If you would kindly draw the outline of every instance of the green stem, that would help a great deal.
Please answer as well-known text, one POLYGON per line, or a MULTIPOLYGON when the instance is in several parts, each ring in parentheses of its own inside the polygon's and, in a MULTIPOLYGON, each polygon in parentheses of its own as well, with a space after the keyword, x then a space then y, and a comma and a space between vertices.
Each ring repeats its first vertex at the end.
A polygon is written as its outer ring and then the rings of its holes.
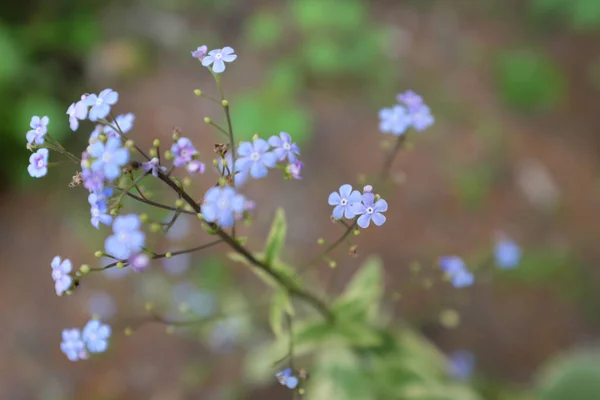
POLYGON ((393 162, 399 151, 405 143, 406 139, 406 132, 405 134, 397 137, 394 148, 392 150, 388 155, 384 161, 381 172, 380 178, 382 185, 386 180, 393 164, 393 162))

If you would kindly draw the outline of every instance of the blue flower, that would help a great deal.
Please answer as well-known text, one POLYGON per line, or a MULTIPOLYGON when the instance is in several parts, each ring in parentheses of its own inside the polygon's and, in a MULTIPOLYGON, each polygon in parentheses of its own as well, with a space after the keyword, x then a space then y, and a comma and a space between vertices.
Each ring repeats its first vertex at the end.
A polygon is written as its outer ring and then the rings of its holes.
POLYGON ((225 71, 226 67, 224 62, 232 62, 238 57, 234 54, 234 50, 230 47, 224 47, 223 49, 219 49, 211 50, 207 55, 203 57, 202 61, 202 65, 206 67, 210 66, 212 63, 212 71, 217 74, 225 71))
POLYGON ((244 196, 237 194, 233 188, 229 187, 213 187, 206 192, 202 208, 202 214, 205 221, 210 222, 214 222, 223 227, 229 227, 233 226, 236 219, 241 216, 244 210, 245 200, 244 196))
POLYGON ((85 102, 87 95, 83 95, 80 101, 71 104, 68 109, 66 113, 69 117, 70 128, 75 132, 78 128, 79 124, 79 120, 85 120, 88 114, 88 107, 85 102))
MULTIPOLYGON (((239 169, 240 163, 236 161, 236 164, 233 172, 234 174, 234 183, 236 187, 240 187, 247 182, 249 175, 249 169, 241 170, 239 169)), ((227 163, 229 170, 231 170, 233 165, 231 153, 227 153, 224 158, 227 163)), ((218 162, 217 171, 220 176, 223 169, 223 158, 220 158, 218 162)), ((225 174, 227 174, 227 170, 225 170, 225 174)))
POLYGON ((411 110, 414 109, 419 108, 423 105, 423 101, 422 97, 411 90, 406 91, 397 95, 397 102, 402 103, 411 110))
POLYGON ((449 359, 450 363, 449 368, 449 372, 452 378, 458 381, 465 381, 469 380, 474 370, 475 366, 475 357, 473 353, 469 351, 465 350, 456 351, 449 355, 449 359))
POLYGON ((145 242, 145 234, 140 230, 141 224, 140 218, 134 214, 130 214, 128 215, 116 217, 113 224, 113 235, 108 237, 105 242, 105 248, 106 252, 116 258, 124 260, 137 253, 141 250, 145 242))
POLYGON ((86 105, 91 107, 89 111, 89 117, 90 121, 94 121, 105 118, 110 112, 111 106, 117 103, 119 94, 111 89, 105 89, 97 95, 95 94, 91 94, 84 100, 86 105))
POLYGON ((253 178, 258 179, 265 177, 268 172, 268 168, 273 168, 277 162, 277 157, 274 152, 269 152, 269 143, 263 139, 257 138, 251 143, 249 142, 241 142, 238 148, 238 158, 236 161, 236 169, 243 173, 243 171, 248 171, 253 178))
POLYGON ((101 192, 104 188, 104 176, 103 171, 93 171, 86 168, 82 168, 82 176, 83 186, 91 192, 101 192))
POLYGON ((412 126, 419 132, 424 130, 431 126, 435 122, 434 118, 431 113, 430 109, 426 104, 421 106, 410 110, 410 115, 412 119, 412 126))
POLYGON ((194 146, 188 138, 183 137, 173 144, 171 148, 171 152, 174 157, 173 164, 177 167, 183 167, 192 160, 194 155, 198 153, 194 146))
POLYGON ((494 255, 496 264, 500 267, 506 269, 510 269, 514 268, 519 264, 521 257, 521 250, 517 244, 513 241, 506 237, 501 237, 496 243, 494 251, 494 255))
POLYGON ((197 160, 193 160, 188 163, 187 168, 188 172, 193 175, 194 174, 203 174, 205 170, 205 164, 197 160))
POLYGON ((405 133, 413 121, 411 115, 407 112, 406 108, 400 105, 393 106, 395 107, 381 109, 379 113, 380 123, 379 128, 382 133, 390 133, 396 136, 399 136, 405 133))
POLYGON ((356 223, 362 228, 367 228, 372 220, 377 227, 385 224, 386 218, 382 213, 388 210, 388 203, 383 199, 375 200, 375 195, 370 192, 362 194, 362 203, 357 203, 352 206, 352 210, 356 215, 360 215, 356 223))
POLYGON ((294 143, 292 141, 291 137, 288 133, 284 132, 280 132, 279 136, 273 136, 268 139, 269 145, 272 146, 278 161, 283 161, 287 158, 291 164, 296 161, 297 157, 300 153, 299 147, 294 143))
POLYGON ((49 117, 45 116, 41 118, 38 116, 33 116, 30 122, 30 126, 33 130, 28 131, 26 135, 27 142, 30 144, 36 144, 40 145, 44 143, 44 137, 47 132, 47 126, 49 122, 49 117))
POLYGON ((142 170, 147 173, 152 173, 153 176, 158 177, 158 175, 159 171, 164 173, 167 169, 166 167, 160 166, 160 162, 158 158, 154 156, 150 161, 142 163, 142 170))
POLYGON ((348 184, 345 184, 339 187, 339 192, 333 192, 329 195, 328 202, 329 205, 335 206, 332 214, 334 218, 339 219, 343 216, 348 219, 352 219, 356 216, 356 212, 353 209, 353 205, 361 202, 361 195, 359 191, 353 190, 352 186, 348 184))
POLYGON ((72 264, 69 259, 61 260, 61 257, 55 256, 51 262, 52 272, 51 276, 55 283, 55 287, 56 293, 60 296, 71 287, 73 280, 69 274, 72 270, 72 264))
POLYGON ((139 273, 145 270, 149 266, 150 262, 150 258, 146 253, 140 252, 129 257, 128 263, 132 270, 139 273))
POLYGON ((85 347, 84 343, 81 338, 81 333, 79 329, 74 328, 72 329, 66 329, 62 331, 62 341, 60 344, 61 351, 66 355, 69 360, 73 361, 77 361, 81 359, 86 359, 88 355, 85 347))
POLYGON ((93 353, 99 353, 103 352, 107 349, 108 345, 108 339, 111 335, 111 329, 108 325, 104 324, 97 320, 93 319, 87 323, 82 332, 82 339, 86 346, 89 351, 93 353))
POLYGON ((28 167, 28 172, 30 176, 36 178, 40 178, 46 175, 48 170, 48 158, 49 152, 47 148, 43 148, 38 150, 30 156, 29 160, 30 164, 28 167))
POLYGON ((295 161, 287 166, 286 169, 286 173, 291 177, 298 180, 302 179, 302 176, 300 175, 301 171, 302 170, 304 165, 303 163, 299 161, 295 161))
MULTIPOLYGON (((117 116, 111 125, 118 129, 120 129, 122 132, 124 134, 130 131, 133 127, 133 125, 135 120, 135 116, 132 112, 127 114, 122 114, 117 116)), ((104 132, 108 138, 116 137, 120 137, 119 132, 115 130, 110 126, 106 125, 102 128, 104 132)))
POLYGON ((275 374, 275 375, 280 383, 281 384, 289 388, 290 389, 294 389, 297 387, 298 383, 298 378, 292 375, 292 371, 293 372, 291 368, 286 369, 275 374))
POLYGON ((89 155, 95 158, 91 166, 92 171, 96 172, 101 170, 104 174, 104 177, 109 180, 113 180, 121 175, 121 167, 127 163, 129 159, 129 152, 127 148, 123 147, 120 138, 111 138, 107 140, 106 144, 100 141, 95 142, 89 146, 89 155))
POLYGON ((206 45, 203 45, 199 47, 194 51, 191 51, 191 53, 192 57, 197 59, 201 61, 207 54, 208 49, 206 45))
POLYGON ((91 207, 90 214, 91 212, 91 222, 93 226, 97 229, 99 229, 99 224, 110 225, 112 222, 112 216, 108 212, 107 204, 106 200, 111 196, 113 192, 112 188, 106 188, 102 191, 96 192, 91 193, 88 197, 88 201, 91 207))
POLYGON ((443 256, 445 257, 440 257, 439 262, 440 267, 447 275, 451 282, 454 287, 459 288, 467 287, 472 285, 474 281, 474 277, 472 273, 468 271, 463 261, 460 257, 456 256, 443 256))

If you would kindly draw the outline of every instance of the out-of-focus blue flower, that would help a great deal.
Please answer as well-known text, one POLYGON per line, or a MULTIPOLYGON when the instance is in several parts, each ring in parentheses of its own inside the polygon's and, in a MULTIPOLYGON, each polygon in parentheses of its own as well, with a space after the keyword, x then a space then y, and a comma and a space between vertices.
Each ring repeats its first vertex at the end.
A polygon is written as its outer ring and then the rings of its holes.
POLYGON ((62 341, 60 345, 61 351, 66 355, 69 360, 73 361, 77 361, 82 359, 86 359, 88 356, 84 343, 81 338, 81 333, 79 329, 74 328, 72 329, 66 329, 62 331, 62 341))
POLYGON ((299 161, 295 161, 287 166, 286 169, 287 174, 293 178, 298 180, 302 179, 301 172, 303 168, 303 163, 299 161))
POLYGON ((91 315, 98 315, 102 319, 106 320, 110 319, 115 315, 116 311, 116 305, 115 301, 112 296, 108 293, 103 291, 99 291, 93 293, 89 298, 87 304, 87 309, 91 315))
POLYGON ((300 153, 300 149, 294 142, 293 144, 291 136, 285 132, 280 132, 279 136, 273 136, 268 139, 269 145, 273 147, 273 150, 278 160, 279 161, 283 161, 287 158, 290 163, 296 162, 297 157, 300 153))
POLYGON ((241 142, 238 148, 238 158, 236 161, 236 169, 240 171, 248 171, 253 178, 258 179, 265 177, 268 172, 268 168, 273 168, 277 162, 277 158, 274 152, 270 152, 268 142, 263 139, 257 138, 252 143, 248 142, 241 142))
POLYGON ((99 192, 103 191, 105 182, 104 178, 104 174, 102 170, 94 171, 90 169, 83 167, 82 170, 82 176, 83 186, 91 192, 99 192))
POLYGON ((206 45, 201 45, 203 46, 199 46, 196 50, 192 51, 191 52, 192 57, 197 59, 201 61, 207 55, 208 49, 206 45))
POLYGON ((287 369, 281 371, 275 374, 276 377, 280 383, 281 384, 289 388, 290 389, 294 389, 297 387, 298 383, 299 382, 297 377, 293 376, 293 372, 291 368, 287 368, 287 369))
POLYGON ((30 122, 30 126, 33 130, 28 131, 26 135, 27 142, 30 144, 36 144, 40 145, 44 143, 44 137, 47 132, 47 127, 49 123, 49 117, 45 116, 41 118, 38 116, 33 116, 30 122))
POLYGON ((130 214, 128 215, 116 217, 113 224, 113 230, 114 234, 106 239, 105 244, 105 248, 106 252, 116 258, 124 260, 137 253, 141 250, 145 242, 145 234, 140 230, 141 226, 140 218, 134 214, 130 214))
POLYGON ((28 172, 30 176, 36 178, 40 178, 46 175, 48 170, 48 158, 49 152, 47 148, 43 148, 38 150, 30 156, 29 160, 30 164, 28 167, 28 172))
MULTIPOLYGON (((135 121, 135 116, 132 112, 131 113, 118 115, 112 123, 114 127, 121 130, 124 135, 131 130, 135 121)), ((120 137, 119 133, 113 129, 114 128, 110 126, 106 125, 102 128, 104 132, 108 138, 120 137)))
POLYGON ((150 262, 150 257, 146 254, 142 252, 133 255, 129 257, 128 262, 128 263, 133 270, 138 273, 144 271, 149 266, 150 262))
POLYGON ((158 177, 158 175, 159 171, 163 173, 167 171, 167 167, 160 166, 160 162, 158 158, 154 156, 150 161, 142 163, 142 170, 147 173, 151 173, 153 176, 158 177))
POLYGON ((52 272, 52 278, 55 283, 55 288, 57 295, 61 295, 71 287, 73 280, 69 274, 72 270, 72 264, 69 259, 61 260, 61 257, 55 256, 51 262, 52 272))
POLYGON ((457 256, 443 256, 445 257, 440 257, 439 262, 440 268, 446 273, 454 287, 459 288, 470 286, 474 283, 474 277, 472 273, 468 271, 463 260, 457 256))
POLYGON ((233 188, 229 187, 211 187, 204 196, 204 202, 202 206, 202 214, 205 221, 210 222, 214 222, 223 227, 230 227, 234 225, 235 220, 241 216, 244 210, 245 200, 244 196, 237 194, 233 188))
POLYGON ((420 107, 423 105, 423 101, 422 97, 411 90, 408 90, 404 92, 397 95, 397 101, 402 104, 403 104, 410 109, 415 109, 420 107))
POLYGON ((173 302, 178 305, 185 304, 188 306, 189 310, 199 317, 204 318, 209 316, 216 310, 216 301, 214 296, 208 292, 200 290, 193 284, 189 282, 182 282, 174 286, 172 293, 173 302))
POLYGON ((431 126, 435 121, 433 116, 432 116, 430 108, 425 105, 423 105, 410 111, 410 115, 412 119, 412 126, 419 132, 424 130, 431 126))
POLYGON ((205 164, 197 160, 191 160, 187 165, 187 169, 190 174, 203 174, 205 171, 205 164))
POLYGON ((191 264, 192 260, 192 256, 188 253, 184 253, 170 258, 163 258, 162 263, 165 270, 169 275, 178 276, 184 274, 189 268, 191 264))
POLYGON ((222 49, 218 49, 212 50, 207 55, 203 57, 202 61, 202 65, 206 67, 210 66, 212 63, 212 71, 217 74, 225 71, 226 67, 225 62, 229 63, 234 61, 238 57, 234 53, 234 49, 227 46, 222 49))
POLYGON ((371 221, 377 226, 385 224, 386 218, 382 213, 388 210, 388 203, 383 199, 375 200, 375 195, 370 192, 362 194, 362 202, 356 203, 352 205, 352 210, 356 215, 360 215, 357 223, 361 228, 365 229, 369 226, 371 221))
POLYGON ((399 136, 405 133, 412 123, 413 120, 407 111, 406 108, 400 105, 389 108, 384 108, 379 111, 379 115, 380 121, 379 128, 382 133, 391 133, 392 135, 399 136))
POLYGON ((348 219, 352 219, 356 216, 356 212, 353 209, 353 205, 361 202, 362 198, 360 192, 356 190, 353 190, 352 186, 348 184, 345 184, 339 187, 339 192, 333 192, 329 195, 328 204, 334 206, 332 214, 334 218, 339 219, 343 216, 348 219))
POLYGON ((112 216, 108 212, 106 205, 101 203, 97 203, 92 205, 90 210, 91 218, 91 224, 97 229, 99 229, 100 222, 105 225, 110 225, 112 222, 112 216))
POLYGON ((449 355, 449 359, 450 363, 449 368, 449 373, 452 378, 458 381, 468 381, 472 375, 475 368, 475 357, 473 353, 469 351, 465 350, 459 350, 454 352, 449 355))
POLYGON ((117 178, 121 175, 121 168, 129 161, 129 153, 128 149, 122 146, 122 141, 118 138, 109 138, 106 143, 98 141, 89 146, 89 156, 96 158, 92 163, 91 168, 93 172, 103 171, 104 177, 109 180, 113 180, 117 178))
POLYGON ((85 120, 88 114, 88 107, 85 101, 88 95, 83 95, 80 101, 71 104, 68 109, 66 113, 69 117, 70 128, 74 131, 78 130, 79 124, 79 120, 85 120))
POLYGON ((198 153, 194 146, 188 138, 182 137, 184 138, 179 138, 177 142, 173 144, 171 148, 171 152, 174 157, 173 164, 177 167, 183 167, 192 160, 194 155, 198 153))
POLYGON ((93 353, 99 353, 103 352, 107 349, 108 345, 108 339, 111 335, 111 329, 108 325, 102 324, 99 320, 93 319, 87 323, 82 332, 82 339, 86 346, 89 351, 93 353))
POLYGON ((501 236, 497 241, 495 245, 494 254, 496 264, 501 268, 506 269, 510 269, 514 268, 519 264, 521 257, 522 252, 519 246, 513 241, 507 237, 501 236))
POLYGON ((110 112, 112 104, 113 105, 117 103, 119 97, 118 93, 110 89, 105 89, 97 95, 93 94, 88 95, 84 101, 87 106, 91 106, 88 117, 89 117, 90 121, 97 121, 95 120, 106 118, 110 112))
POLYGON ((209 343, 214 350, 225 352, 228 351, 238 338, 243 324, 241 319, 238 317, 229 317, 229 318, 218 321, 214 326, 210 336, 209 343))

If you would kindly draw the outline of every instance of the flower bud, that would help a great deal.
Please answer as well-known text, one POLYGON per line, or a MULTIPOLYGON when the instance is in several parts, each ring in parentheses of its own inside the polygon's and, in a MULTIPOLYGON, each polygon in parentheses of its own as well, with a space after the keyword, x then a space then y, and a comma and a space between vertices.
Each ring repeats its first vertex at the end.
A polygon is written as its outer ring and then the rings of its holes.
POLYGON ((154 307, 152 303, 151 302, 147 302, 145 305, 145 310, 148 312, 152 311, 154 307))
POLYGON ((325 240, 323 238, 319 238, 318 237, 317 242, 319 245, 323 245, 325 244, 325 240))
POLYGON ((166 258, 168 259, 172 258, 172 254, 171 252, 167 252, 165 255, 166 258))
POLYGON ((155 222, 155 223, 150 224, 149 228, 151 232, 156 233, 160 232, 160 231, 162 228, 162 226, 158 223, 155 222))
POLYGON ((174 157, 172 153, 170 152, 172 151, 167 150, 164 154, 164 158, 168 160, 172 160, 174 157))
POLYGON ((125 266, 126 265, 122 262, 120 261, 116 263, 116 267, 119 269, 123 269, 125 266))
POLYGON ((147 214, 143 213, 139 216, 141 222, 143 223, 147 223, 149 220, 149 216, 147 214))
POLYGON ((228 101, 226 100, 222 100, 221 104, 222 104, 223 107, 228 107, 229 105, 228 101))
POLYGON ((179 209, 183 208, 185 204, 185 201, 182 199, 177 199, 175 202, 175 206, 179 209))
POLYGON ((199 97, 202 96, 203 92, 199 89, 195 89, 194 92, 195 95, 199 97))
POLYGON ((80 272, 85 275, 86 273, 87 275, 90 271, 90 267, 86 264, 82 265, 81 265, 79 269, 80 272))
POLYGON ((154 139, 153 144, 153 146, 157 148, 160 147, 160 140, 158 139, 154 139))
POLYGON ((127 336, 131 336, 133 333, 133 329, 129 327, 127 327, 126 329, 125 327, 124 334, 127 336))
POLYGON ((329 267, 332 268, 332 269, 337 267, 337 263, 333 260, 330 260, 329 263, 329 267))
POLYGON ((357 236, 360 234, 360 231, 357 227, 353 232, 354 235, 357 236))
POLYGON ((204 121, 206 124, 210 124, 212 123, 212 119, 208 117, 204 117, 204 121))
POLYGON ((149 152, 150 157, 154 157, 153 158, 158 156, 158 153, 156 148, 151 148, 149 151, 149 152))
POLYGON ((104 252, 100 251, 96 251, 94 254, 94 255, 96 258, 100 258, 104 256, 104 252))
POLYGON ((130 139, 125 142, 125 147, 129 149, 132 149, 135 145, 134 141, 130 139))
POLYGON ((185 178, 184 176, 182 183, 183 181, 183 185, 187 187, 191 186, 192 182, 191 178, 187 176, 185 178))

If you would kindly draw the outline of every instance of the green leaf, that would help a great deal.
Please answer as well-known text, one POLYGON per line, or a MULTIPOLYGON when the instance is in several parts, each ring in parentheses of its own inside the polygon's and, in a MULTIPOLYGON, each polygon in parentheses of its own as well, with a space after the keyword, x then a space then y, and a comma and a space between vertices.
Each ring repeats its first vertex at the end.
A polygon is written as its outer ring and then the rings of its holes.
POLYGON ((554 360, 542 370, 536 390, 537 394, 536 398, 540 400, 595 400, 600 399, 600 353, 597 349, 593 351, 579 352, 558 357, 554 360))
POLYGON ((279 42, 283 36, 284 31, 283 20, 277 15, 271 12, 265 11, 253 13, 252 15, 247 21, 245 27, 245 36, 249 42, 250 45, 255 47, 258 49, 266 49, 274 47, 279 42))
POLYGON ((263 260, 267 265, 272 266, 279 258, 279 256, 283 248, 285 241, 287 229, 287 225, 285 217, 285 212, 282 208, 278 208, 275 215, 265 246, 263 260))
POLYGON ((269 322, 275 336, 280 336, 283 332, 283 321, 285 313, 293 316, 293 309, 288 295, 285 290, 277 290, 273 295, 270 304, 269 318, 269 322))

